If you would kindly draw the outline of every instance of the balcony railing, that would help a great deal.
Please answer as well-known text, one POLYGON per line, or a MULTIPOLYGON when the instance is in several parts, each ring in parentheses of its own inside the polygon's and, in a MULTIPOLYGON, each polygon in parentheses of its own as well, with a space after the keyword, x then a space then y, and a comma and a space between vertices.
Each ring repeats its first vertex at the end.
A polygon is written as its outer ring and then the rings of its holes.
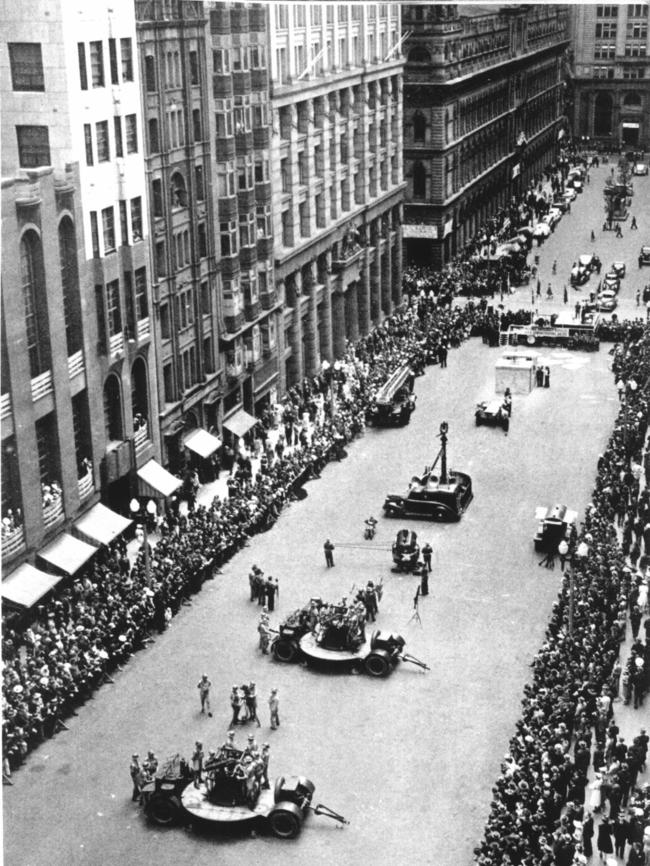
POLYGON ((52 371, 48 370, 43 373, 31 379, 31 389, 33 403, 53 392, 52 371))
POLYGON ((2 535, 1 543, 2 551, 2 559, 7 559, 16 555, 25 549, 24 527, 20 526, 9 532, 2 535))
POLYGON ((43 522, 46 529, 50 528, 58 523, 62 522, 64 517, 63 504, 62 497, 59 497, 49 505, 43 508, 43 522))
POLYGON ((11 396, 8 392, 0 396, 0 420, 3 420, 8 417, 11 413, 12 409, 11 400, 11 396))
POLYGON ((123 351, 124 343, 123 333, 121 332, 110 337, 110 342, 109 344, 111 357, 123 351))
POLYGON ((88 472, 87 474, 78 479, 78 489, 80 501, 84 500, 90 496, 94 490, 93 472, 88 472))
POLYGON ((151 318, 147 317, 142 319, 137 322, 137 332, 138 340, 141 341, 149 338, 150 334, 150 319, 151 318))
POLYGON ((140 453, 149 441, 148 432, 148 424, 146 423, 137 428, 134 433, 134 442, 136 453, 140 453))
POLYGON ((68 357, 68 370, 70 379, 84 372, 85 368, 82 350, 80 350, 68 357))

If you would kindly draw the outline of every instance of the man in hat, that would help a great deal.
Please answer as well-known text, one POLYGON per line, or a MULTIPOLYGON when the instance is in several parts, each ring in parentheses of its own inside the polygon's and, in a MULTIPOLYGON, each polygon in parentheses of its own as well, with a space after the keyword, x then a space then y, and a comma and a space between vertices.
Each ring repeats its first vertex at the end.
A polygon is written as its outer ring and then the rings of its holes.
POLYGON ((259 749, 253 734, 249 734, 247 738, 247 744, 243 751, 242 758, 246 756, 246 755, 250 755, 252 759, 257 759, 259 756, 259 749))
POLYGON ((239 716, 242 706, 242 699, 237 685, 233 685, 230 697, 230 701, 233 715, 230 725, 231 728, 239 723, 239 716))
POLYGON ((202 715, 207 709, 208 717, 213 717, 210 708, 210 694, 211 682, 208 678, 207 674, 203 674, 200 681, 197 686, 200 694, 201 708, 202 715))
POLYGON ((279 701, 277 688, 273 688, 271 691, 268 703, 270 712, 270 726, 273 731, 280 725, 279 712, 279 701))
POLYGON ((324 551, 326 564, 327 568, 334 567, 333 550, 335 549, 328 537, 324 544, 324 551))
POLYGON ((268 615, 262 612, 258 626, 259 640, 259 647, 264 655, 269 653, 270 637, 271 633, 270 631, 268 615))
POLYGON ((195 741, 195 745, 191 761, 191 765, 194 787, 198 788, 201 781, 204 753, 202 743, 199 741, 195 741))
POLYGON ((270 754, 270 745, 267 743, 263 743, 261 753, 262 770, 261 787, 264 789, 269 789, 270 785, 268 775, 268 770, 270 754))
POLYGON ((248 690, 246 696, 246 705, 249 721, 255 721, 260 728, 261 724, 257 714, 257 696, 255 683, 251 681, 248 686, 248 690))

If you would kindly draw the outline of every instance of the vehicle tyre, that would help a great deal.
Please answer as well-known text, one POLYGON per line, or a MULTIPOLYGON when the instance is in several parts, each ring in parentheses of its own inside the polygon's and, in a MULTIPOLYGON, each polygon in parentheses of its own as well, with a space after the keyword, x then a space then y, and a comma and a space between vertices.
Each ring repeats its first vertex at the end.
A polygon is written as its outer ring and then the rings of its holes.
POLYGON ((364 666, 366 671, 370 676, 378 678, 387 676, 390 671, 390 663, 389 659, 384 651, 374 651, 367 656, 364 662, 364 666))
POLYGON ((152 821, 160 826, 172 826, 180 823, 182 815, 182 808, 180 800, 177 796, 166 796, 158 794, 151 798, 147 807, 147 815, 152 821))
POLYGON ((531 335, 529 335, 526 339, 527 344, 531 346, 535 344, 536 340, 535 336, 531 335))
POLYGON ((281 801, 271 812, 268 817, 268 821, 272 832, 276 837, 284 839, 292 839, 298 836, 301 829, 303 818, 302 814, 299 808, 296 804, 286 801, 281 801))
POLYGON ((380 630, 378 629, 374 629, 371 635, 370 642, 370 646, 371 650, 375 650, 376 644, 380 634, 380 630))
POLYGON ((295 661, 298 651, 298 645, 293 641, 289 641, 280 639, 275 642, 272 649, 275 660, 285 663, 290 663, 295 661))
POLYGON ((274 789, 274 803, 278 803, 281 798, 281 794, 285 781, 285 776, 278 776, 275 782, 274 789))
POLYGON ((475 425, 477 426, 481 426, 482 421, 481 420, 478 416, 475 416, 475 425))

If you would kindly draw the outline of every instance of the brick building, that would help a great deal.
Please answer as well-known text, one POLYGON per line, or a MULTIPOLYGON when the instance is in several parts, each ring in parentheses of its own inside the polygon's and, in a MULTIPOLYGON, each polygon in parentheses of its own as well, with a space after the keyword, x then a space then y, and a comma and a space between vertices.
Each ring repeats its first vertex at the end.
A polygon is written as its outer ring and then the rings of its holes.
POLYGON ((487 217, 525 187, 549 163, 554 161, 565 124, 563 113, 563 65, 568 42, 568 10, 561 6, 466 7, 421 3, 402 6, 406 58, 404 92, 404 170, 407 183, 404 223, 405 250, 408 260, 441 265, 462 249, 487 217))
POLYGON ((587 138, 600 145, 617 149, 621 146, 633 150, 650 149, 650 38, 648 32, 648 3, 636 4, 592 5, 582 4, 570 7, 573 54, 572 74, 573 92, 573 133, 576 138, 587 138))

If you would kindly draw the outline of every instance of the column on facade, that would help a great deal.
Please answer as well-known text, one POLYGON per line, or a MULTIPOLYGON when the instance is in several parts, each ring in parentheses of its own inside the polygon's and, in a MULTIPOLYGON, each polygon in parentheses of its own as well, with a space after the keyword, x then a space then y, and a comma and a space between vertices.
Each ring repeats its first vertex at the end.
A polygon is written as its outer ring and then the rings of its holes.
POLYGON ((386 241, 384 248, 384 252, 381 259, 381 306, 383 314, 387 316, 391 314, 393 309, 392 292, 392 250, 390 224, 390 218, 388 213, 383 216, 386 241))
POLYGON ((303 286, 307 296, 307 307, 306 326, 304 334, 304 352, 303 365, 304 375, 309 376, 314 375, 320 366, 320 354, 318 326, 317 297, 318 293, 314 273, 314 262, 307 266, 309 278, 303 286))
POLYGON ((335 358, 341 358, 345 354, 346 342, 346 321, 345 296, 339 285, 335 284, 333 292, 331 296, 332 302, 333 352, 335 358))
POLYGON ((287 302, 293 310, 293 318, 290 330, 291 358, 289 369, 293 381, 286 383, 289 387, 301 379, 304 368, 303 349, 301 303, 300 298, 302 286, 302 280, 300 272, 296 271, 286 280, 287 294, 287 302))
POLYGON ((358 293, 359 280, 354 280, 348 284, 345 293, 345 304, 346 334, 348 339, 355 342, 359 336, 359 316, 358 293))
POLYGON ((331 363, 333 359, 332 322, 332 291, 331 268, 331 251, 320 255, 318 261, 318 283, 323 286, 322 295, 321 310, 318 325, 318 329, 320 344, 320 357, 331 363))
POLYGON ((367 334, 370 329, 371 324, 370 307, 370 285, 371 279, 370 272, 371 264, 374 260, 371 249, 370 238, 370 226, 366 226, 366 243, 357 294, 358 312, 358 325, 359 333, 363 335, 367 334))
POLYGON ((382 288, 381 269, 382 253, 386 247, 386 243, 382 236, 381 227, 381 218, 373 221, 371 228, 371 244, 375 249, 374 257, 369 266, 368 270, 369 274, 370 316, 372 324, 376 324, 381 321, 382 299, 382 288))
POLYGON ((391 251, 391 260, 390 269, 393 300, 396 306, 402 304, 403 288, 402 284, 403 268, 403 253, 401 237, 401 216, 399 212, 399 205, 391 214, 391 226, 395 239, 394 243, 388 245, 391 251))

